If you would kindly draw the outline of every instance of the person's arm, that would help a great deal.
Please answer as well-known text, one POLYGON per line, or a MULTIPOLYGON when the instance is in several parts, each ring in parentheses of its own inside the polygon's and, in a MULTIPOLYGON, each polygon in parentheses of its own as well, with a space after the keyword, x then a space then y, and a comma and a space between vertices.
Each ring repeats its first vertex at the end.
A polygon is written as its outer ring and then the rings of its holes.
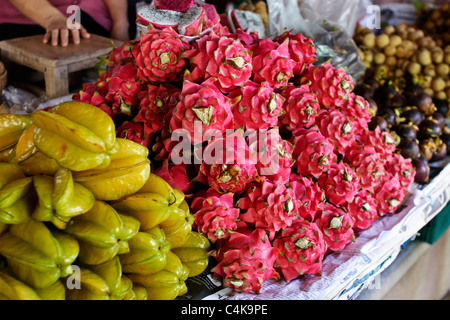
POLYGON ((69 33, 71 33, 73 41, 76 44, 80 43, 80 37, 89 38, 90 35, 82 25, 80 29, 73 29, 69 30, 67 26, 67 17, 46 0, 9 0, 22 14, 47 30, 42 42, 47 43, 51 40, 51 44, 54 46, 58 45, 60 38, 62 46, 67 46, 69 42, 69 33))
POLYGON ((129 34, 128 30, 129 28, 128 13, 127 15, 128 9, 128 4, 127 0, 103 0, 107 7, 110 13, 112 20, 112 27, 110 36, 115 39, 123 41, 129 40, 129 34))

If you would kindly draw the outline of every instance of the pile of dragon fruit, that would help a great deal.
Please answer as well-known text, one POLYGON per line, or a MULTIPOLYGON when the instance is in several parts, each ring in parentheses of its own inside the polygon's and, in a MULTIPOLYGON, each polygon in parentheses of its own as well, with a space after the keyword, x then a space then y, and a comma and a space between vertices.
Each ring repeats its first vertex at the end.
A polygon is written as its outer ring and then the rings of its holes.
POLYGON ((287 282, 305 275, 320 275, 323 261, 329 253, 341 251, 376 220, 399 209, 414 179, 415 172, 410 160, 398 155, 392 136, 377 129, 370 131, 367 126, 372 116, 367 101, 353 92, 354 80, 344 69, 327 64, 314 65, 316 51, 313 41, 301 34, 288 31, 276 36, 261 38, 254 32, 246 32, 239 28, 232 31, 224 19, 203 21, 203 31, 207 22, 210 31, 190 41, 171 26, 154 28, 150 23, 146 34, 115 49, 105 61, 107 68, 94 83, 85 83, 73 99, 98 106, 113 118, 117 126, 117 136, 139 142, 149 148, 153 171, 185 193, 195 218, 194 229, 208 237, 212 245, 213 275, 238 292, 259 292, 267 279, 283 279, 287 282))

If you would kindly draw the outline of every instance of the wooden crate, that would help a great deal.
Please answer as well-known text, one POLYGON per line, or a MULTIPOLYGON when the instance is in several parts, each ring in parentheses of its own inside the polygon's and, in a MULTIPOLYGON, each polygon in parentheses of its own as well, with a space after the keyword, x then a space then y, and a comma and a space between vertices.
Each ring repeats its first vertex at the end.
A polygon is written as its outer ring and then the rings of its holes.
POLYGON ((2 61, 7 62, 11 62, 31 68, 44 74, 46 95, 50 99, 63 96, 69 94, 69 73, 95 67, 98 62, 98 58, 106 56, 114 47, 123 44, 119 41, 92 34, 90 39, 81 39, 80 44, 76 45, 72 43, 65 47, 59 46, 54 46, 42 43, 43 35, 33 36, 0 41, 0 48, 2 61))

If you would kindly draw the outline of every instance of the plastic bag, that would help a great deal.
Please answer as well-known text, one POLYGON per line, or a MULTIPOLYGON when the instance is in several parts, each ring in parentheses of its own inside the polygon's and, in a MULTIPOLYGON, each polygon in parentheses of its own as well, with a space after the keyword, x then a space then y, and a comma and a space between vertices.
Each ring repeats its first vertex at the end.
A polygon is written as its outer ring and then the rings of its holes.
POLYGON ((269 15, 268 33, 273 36, 280 34, 286 30, 293 30, 294 33, 301 33, 313 39, 316 47, 316 56, 318 60, 315 64, 321 64, 328 62, 337 68, 342 67, 347 69, 347 73, 351 75, 355 81, 361 78, 365 70, 356 45, 352 38, 353 32, 362 11, 361 6, 363 3, 367 3, 367 0, 327 0, 323 1, 305 0, 300 6, 297 0, 267 0, 269 15))
POLYGON ((2 101, 9 109, 9 113, 20 114, 29 114, 35 110, 39 104, 47 100, 47 96, 37 96, 25 90, 8 85, 2 92, 2 101))

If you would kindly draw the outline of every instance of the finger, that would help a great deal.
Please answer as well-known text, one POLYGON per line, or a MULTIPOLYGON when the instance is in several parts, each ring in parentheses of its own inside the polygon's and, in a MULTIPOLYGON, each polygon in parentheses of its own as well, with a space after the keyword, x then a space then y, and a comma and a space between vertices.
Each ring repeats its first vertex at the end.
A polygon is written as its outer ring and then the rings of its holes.
POLYGON ((61 29, 60 31, 61 45, 64 47, 68 45, 69 41, 69 30, 67 29, 61 29))
POLYGON ((43 43, 46 44, 47 44, 51 37, 51 32, 47 31, 45 35, 44 34, 43 43))
POLYGON ((75 44, 79 44, 80 42, 80 34, 79 29, 72 29, 71 31, 73 43, 75 44))
POLYGON ((51 31, 51 35, 52 37, 51 42, 52 46, 56 46, 58 45, 59 29, 55 29, 51 31))
POLYGON ((91 35, 90 34, 84 27, 81 27, 80 32, 81 30, 81 36, 86 39, 90 38, 91 35))

